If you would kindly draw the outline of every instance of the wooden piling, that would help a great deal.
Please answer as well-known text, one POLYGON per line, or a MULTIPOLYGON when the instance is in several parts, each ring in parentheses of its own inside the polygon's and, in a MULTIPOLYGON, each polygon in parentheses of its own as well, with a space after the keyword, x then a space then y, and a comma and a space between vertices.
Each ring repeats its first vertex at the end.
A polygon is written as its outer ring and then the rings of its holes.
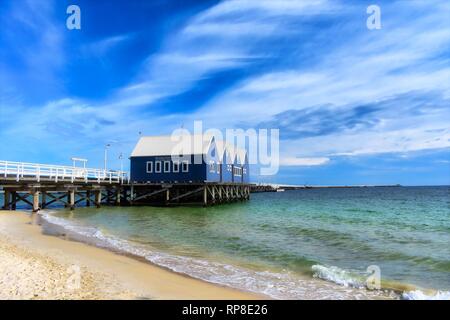
POLYGON ((120 188, 116 188, 115 193, 115 205, 120 206, 121 200, 121 192, 120 188))
POLYGON ((101 206, 101 201, 102 197, 101 190, 96 190, 95 193, 95 204, 97 208, 100 208, 101 206))
POLYGON ((4 202, 3 209, 6 210, 10 210, 10 195, 11 195, 9 190, 5 190, 4 193, 4 202))
POLYGON ((32 190, 33 202, 33 207, 32 211, 35 213, 39 211, 40 209, 40 201, 39 203, 40 197, 40 192, 35 190, 33 192, 32 190))
POLYGON ((74 210, 75 208, 75 190, 69 190, 68 195, 68 203, 70 210, 74 210))
POLYGON ((203 192, 204 190, 203 195, 203 205, 206 206, 208 205, 208 188, 209 187, 205 186, 203 192))

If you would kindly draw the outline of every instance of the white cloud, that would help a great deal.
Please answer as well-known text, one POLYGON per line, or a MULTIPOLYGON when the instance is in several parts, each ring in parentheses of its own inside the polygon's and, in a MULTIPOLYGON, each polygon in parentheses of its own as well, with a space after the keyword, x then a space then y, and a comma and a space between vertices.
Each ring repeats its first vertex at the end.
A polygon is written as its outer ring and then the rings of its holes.
MULTIPOLYGON (((142 105, 154 103, 159 99, 168 96, 174 96, 190 89, 199 81, 216 72, 246 67, 254 63, 271 57, 259 51, 259 39, 270 39, 274 37, 285 37, 293 31, 283 27, 284 23, 302 15, 328 13, 337 8, 336 2, 324 0, 293 1, 289 0, 271 1, 258 1, 233 0, 222 2, 196 15, 178 32, 170 36, 164 43, 160 52, 149 56, 133 84, 133 99, 124 94, 126 100, 142 101, 142 105), (289 20, 284 15, 290 16, 289 20)), ((295 34, 302 32, 296 29, 295 34)))
POLYGON ((302 158, 290 157, 286 157, 281 159, 280 164, 282 166, 318 166, 326 164, 330 161, 330 159, 326 157, 310 158, 302 158))
MULTIPOLYGON (((284 70, 270 71, 245 80, 216 97, 195 114, 191 118, 204 119, 212 126, 222 127, 233 125, 228 119, 238 119, 250 126, 268 119, 287 110, 299 110, 332 105, 336 113, 354 106, 376 103, 394 96, 414 92, 439 92, 443 98, 450 96, 450 69, 445 55, 450 39, 450 26, 446 17, 450 12, 450 6, 433 6, 434 2, 425 6, 419 2, 414 2, 412 7, 405 7, 401 1, 383 5, 383 30, 373 32, 359 32, 343 38, 335 48, 321 54, 317 62, 310 65, 295 60, 284 70), (221 118, 214 117, 220 110, 221 118), (395 11, 397 15, 388 15, 395 11)), ((446 148, 450 146, 448 131, 449 114, 447 109, 433 109, 433 101, 429 100, 420 112, 399 106, 379 113, 379 123, 373 128, 334 133, 329 135, 291 140, 283 145, 287 157, 291 158, 301 150, 304 157, 325 157, 335 154, 358 155, 391 152, 408 152, 417 150, 446 148)))
POLYGON ((117 35, 105 38, 99 40, 85 45, 81 48, 81 52, 87 55, 92 55, 101 56, 105 55, 109 51, 115 48, 121 44, 131 39, 132 35, 130 34, 120 34, 122 35, 117 35))
MULTIPOLYGON (((59 27, 55 19, 54 1, 28 1, 13 1, 9 8, 5 3, 5 8, 0 17, 2 22, 1 31, 2 41, 8 49, 7 54, 14 55, 14 66, 19 66, 24 70, 22 75, 42 84, 46 83, 54 86, 56 82, 56 74, 63 66, 66 61, 63 47, 64 43, 63 29, 59 27)), ((11 68, 10 63, 0 61, 0 79, 8 85, 10 91, 12 91, 17 95, 22 94, 22 85, 17 79, 16 71, 11 68)), ((0 88, 0 92, 4 91, 3 84, 0 88)))
POLYGON ((266 16, 279 16, 285 15, 290 16, 309 15, 336 10, 336 1, 332 2, 327 0, 305 0, 301 1, 293 0, 279 0, 275 1, 271 0, 261 0, 257 1, 247 0, 230 0, 228 1, 224 1, 210 9, 198 17, 198 21, 206 21, 232 15, 232 16, 245 14, 250 12, 254 15, 263 14, 266 16))
MULTIPOLYGON (((220 3, 193 18, 178 32, 174 32, 162 45, 160 51, 150 56, 143 64, 140 72, 131 82, 104 101, 93 103, 79 99, 64 100, 33 108, 40 118, 11 107, 11 118, 17 117, 19 124, 27 124, 26 134, 18 125, 14 130, 23 135, 49 137, 54 133, 48 132, 44 122, 57 114, 62 123, 73 126, 92 141, 102 141, 113 137, 128 137, 134 143, 135 133, 142 131, 148 134, 168 133, 176 126, 202 119, 206 127, 228 128, 243 122, 251 126, 284 111, 294 109, 308 109, 314 106, 332 104, 336 112, 356 104, 369 103, 407 92, 435 90, 450 98, 448 58, 441 58, 450 41, 450 30, 447 18, 449 7, 432 1, 424 7, 408 9, 398 2, 383 5, 383 30, 355 32, 353 28, 338 30, 341 25, 335 25, 329 34, 317 27, 318 35, 310 34, 310 39, 295 38, 304 32, 300 27, 314 28, 314 21, 302 21, 293 34, 288 22, 297 22, 301 16, 320 14, 341 15, 343 26, 347 17, 337 10, 339 3, 328 1, 242 1, 233 0, 220 3), (138 108, 155 104, 159 99, 176 95, 191 89, 199 81, 218 71, 244 68, 265 61, 284 62, 284 67, 270 63, 253 75, 211 100, 201 109, 190 114, 146 115, 138 108), (302 40, 337 44, 324 51, 308 51, 299 45, 302 40), (286 58, 282 43, 275 42, 281 38, 286 42, 300 42, 286 58), (98 115, 115 125, 99 127, 96 119, 98 115), (304 56, 315 57, 310 64, 303 61, 304 56), (407 11, 394 10, 396 5, 407 11), (391 10, 395 15, 387 14, 391 10)), ((405 113, 403 107, 381 112, 379 125, 369 129, 345 131, 317 137, 300 138, 282 144, 283 165, 323 165, 334 155, 356 155, 389 152, 406 152, 418 150, 450 147, 448 126, 449 119, 447 110, 434 110, 435 114, 423 114, 405 113)), ((59 33, 52 35, 53 25, 49 24, 37 47, 36 64, 48 65, 55 58, 55 69, 64 59, 61 49, 62 39, 59 33)), ((105 52, 126 40, 128 36, 117 36, 96 43, 97 50, 105 52)), ((345 10, 353 10, 349 4, 345 10)))

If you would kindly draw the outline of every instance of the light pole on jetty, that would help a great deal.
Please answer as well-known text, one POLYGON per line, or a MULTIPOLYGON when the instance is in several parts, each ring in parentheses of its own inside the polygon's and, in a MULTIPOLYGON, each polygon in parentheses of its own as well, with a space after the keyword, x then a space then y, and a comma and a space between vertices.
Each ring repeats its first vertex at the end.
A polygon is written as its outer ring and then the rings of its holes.
POLYGON ((107 152, 108 148, 112 145, 108 143, 108 144, 105 145, 104 154, 104 170, 106 173, 107 169, 107 152))

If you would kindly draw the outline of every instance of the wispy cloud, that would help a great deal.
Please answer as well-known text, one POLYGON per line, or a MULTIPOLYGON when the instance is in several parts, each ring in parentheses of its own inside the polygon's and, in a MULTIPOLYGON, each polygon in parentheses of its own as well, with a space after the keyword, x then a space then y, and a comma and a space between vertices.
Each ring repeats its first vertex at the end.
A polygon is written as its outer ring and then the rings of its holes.
POLYGON ((312 158, 303 158, 289 157, 285 157, 281 159, 280 164, 283 166, 316 166, 323 165, 329 162, 331 160, 330 159, 326 157, 312 158))
POLYGON ((321 30, 326 51, 317 48, 320 58, 310 64, 304 63, 302 53, 298 57, 290 56, 291 63, 283 70, 264 72, 244 80, 215 98, 194 116, 208 120, 211 125, 226 126, 226 119, 236 119, 244 112, 247 117, 236 125, 280 128, 281 137, 291 140, 283 145, 284 156, 289 157, 300 154, 306 156, 354 155, 393 152, 405 152, 417 150, 450 147, 446 122, 449 118, 450 70, 446 61, 447 44, 450 40, 450 28, 445 17, 450 11, 449 6, 438 2, 426 5, 422 2, 413 2, 407 8, 402 1, 383 4, 384 30, 373 32, 355 25, 354 16, 347 16, 348 12, 355 13, 353 8, 338 14, 343 19, 348 18, 348 23, 321 30), (340 28, 340 35, 353 29, 352 37, 340 39, 339 45, 331 46, 325 41, 336 34, 336 28, 340 28), (217 119, 213 117, 219 109, 223 117, 217 119), (390 11, 399 13, 391 16, 390 11), (414 23, 410 22, 414 15, 414 23))
POLYGON ((82 70, 98 84, 107 87, 104 95, 76 95, 66 83, 71 80, 75 88, 79 79, 63 71, 68 66, 74 66, 78 61, 68 60, 64 28, 55 17, 54 1, 11 1, 1 9, 2 25, 0 42, 5 49, 0 54, 1 138, 18 135, 17 148, 36 137, 51 140, 58 136, 64 136, 64 146, 48 146, 50 153, 59 154, 62 150, 95 150, 100 142, 115 138, 131 149, 138 131, 150 134, 168 133, 181 124, 188 126, 195 120, 204 120, 204 127, 272 127, 280 129, 283 166, 329 167, 340 160, 389 153, 406 155, 423 150, 435 150, 450 147, 449 115, 450 105, 450 50, 449 3, 444 1, 380 1, 382 12, 382 30, 370 31, 366 28, 366 4, 358 1, 349 2, 320 0, 300 1, 288 0, 272 1, 228 0, 209 6, 195 6, 201 11, 187 10, 190 15, 174 15, 173 21, 163 21, 157 30, 168 31, 157 38, 145 38, 153 31, 152 20, 146 30, 137 30, 116 26, 110 34, 99 37, 95 30, 83 30, 75 57, 82 52, 82 70), (137 59, 131 67, 126 66, 127 76, 112 74, 110 64, 101 69, 102 75, 96 75, 98 61, 107 58, 115 67, 131 59, 137 59), (33 90, 46 97, 40 101, 26 99, 33 90))
POLYGON ((265 39, 269 40, 275 37, 286 37, 287 29, 281 27, 295 18, 285 19, 282 15, 297 16, 315 14, 327 12, 336 7, 328 1, 250 1, 234 0, 222 2, 192 17, 180 31, 167 39, 159 53, 149 56, 135 82, 132 85, 134 97, 141 95, 155 99, 142 99, 146 104, 150 104, 165 96, 174 96, 190 89, 199 81, 215 73, 225 70, 241 69, 271 58, 272 53, 268 50, 261 51, 260 40, 265 39))
POLYGON ((42 91, 47 90, 51 91, 55 88, 61 88, 57 80, 58 74, 66 62, 64 50, 64 37, 55 20, 54 1, 32 0, 16 1, 4 4, 0 13, 1 25, 1 31, 0 43, 2 50, 0 64, 0 95, 8 101, 11 96, 21 97, 25 98, 24 89, 32 91, 39 86, 42 91))
POLYGON ((95 41, 89 43, 82 46, 81 50, 84 54, 88 55, 101 56, 107 54, 111 50, 117 47, 121 44, 131 39, 134 36, 131 34, 122 34, 108 37, 95 41))

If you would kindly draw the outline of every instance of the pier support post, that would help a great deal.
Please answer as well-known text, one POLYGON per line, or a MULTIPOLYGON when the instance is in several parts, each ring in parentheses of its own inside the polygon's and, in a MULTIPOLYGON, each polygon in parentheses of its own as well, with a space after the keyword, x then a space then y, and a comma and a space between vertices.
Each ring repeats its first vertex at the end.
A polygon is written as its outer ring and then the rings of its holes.
POLYGON ((170 199, 170 191, 168 188, 166 191, 166 200, 165 198, 166 204, 169 203, 170 199))
POLYGON ((70 210, 74 210, 75 208, 75 190, 69 190, 68 195, 68 202, 70 210))
POLYGON ((96 190, 95 193, 95 204, 97 208, 100 208, 101 204, 101 199, 102 195, 101 194, 101 190, 96 190))
POLYGON ((134 205, 133 204, 135 197, 134 191, 134 187, 135 186, 131 185, 130 192, 130 196, 129 200, 130 199, 129 201, 130 205, 134 205))
POLYGON ((33 213, 35 213, 39 211, 40 209, 39 202, 39 198, 40 192, 35 190, 33 192, 32 190, 33 202, 33 213))
POLYGON ((203 192, 203 202, 204 206, 207 206, 208 204, 208 188, 209 187, 205 186, 203 192))
POLYGON ((11 206, 10 208, 10 197, 11 195, 9 190, 5 190, 4 193, 4 202, 3 209, 6 210, 10 210, 11 206))
POLYGON ((115 191, 115 204, 118 206, 120 206, 121 200, 121 192, 120 188, 117 188, 115 191))

